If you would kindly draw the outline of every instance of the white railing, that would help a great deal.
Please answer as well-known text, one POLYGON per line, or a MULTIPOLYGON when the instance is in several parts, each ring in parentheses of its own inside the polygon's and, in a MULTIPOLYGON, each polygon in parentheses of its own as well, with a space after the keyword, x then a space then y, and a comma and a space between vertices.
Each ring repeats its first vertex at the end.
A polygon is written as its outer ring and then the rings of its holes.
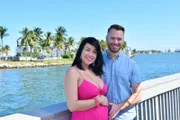
POLYGON ((150 81, 146 81, 142 83, 143 85, 143 99, 141 103, 140 103, 136 106, 137 114, 137 120, 180 120, 180 74, 177 74, 165 77, 164 77, 150 81))

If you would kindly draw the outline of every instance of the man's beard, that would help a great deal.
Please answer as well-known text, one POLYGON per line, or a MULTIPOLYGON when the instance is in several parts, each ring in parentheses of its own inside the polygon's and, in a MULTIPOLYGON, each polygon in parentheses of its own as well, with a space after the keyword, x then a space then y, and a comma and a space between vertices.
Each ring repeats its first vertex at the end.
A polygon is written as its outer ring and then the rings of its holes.
POLYGON ((113 53, 118 53, 120 51, 121 47, 121 45, 117 50, 113 50, 109 44, 107 44, 109 50, 113 53))

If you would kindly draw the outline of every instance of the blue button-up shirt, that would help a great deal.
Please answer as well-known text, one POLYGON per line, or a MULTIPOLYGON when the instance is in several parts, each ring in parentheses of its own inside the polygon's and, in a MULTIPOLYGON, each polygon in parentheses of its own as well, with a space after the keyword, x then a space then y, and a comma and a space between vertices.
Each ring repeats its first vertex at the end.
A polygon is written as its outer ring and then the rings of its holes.
MULTIPOLYGON (((102 77, 108 88, 107 97, 109 102, 116 104, 118 104, 128 99, 132 94, 132 90, 131 88, 132 84, 140 83, 141 82, 139 74, 139 70, 137 65, 136 62, 131 59, 125 55, 121 53, 118 55, 116 59, 112 60, 110 55, 109 55, 106 50, 103 55, 103 58, 105 63, 103 67, 103 69, 105 73, 102 77)), ((121 120, 129 120, 133 119, 136 115, 135 107, 134 106, 127 109, 120 111, 118 115, 117 114, 116 119, 121 120)))

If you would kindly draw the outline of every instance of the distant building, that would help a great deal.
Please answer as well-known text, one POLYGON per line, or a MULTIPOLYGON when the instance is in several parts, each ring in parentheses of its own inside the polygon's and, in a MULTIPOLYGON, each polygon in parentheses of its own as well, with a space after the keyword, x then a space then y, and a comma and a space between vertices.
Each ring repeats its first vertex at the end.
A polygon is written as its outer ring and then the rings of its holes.
POLYGON ((18 53, 22 54, 20 53, 23 53, 23 48, 24 50, 25 46, 17 46, 16 49, 16 54, 18 53))
MULTIPOLYGON (((64 51, 62 50, 60 50, 56 48, 55 47, 52 51, 52 56, 56 57, 59 56, 60 57, 63 53, 64 55, 64 51)), ((23 52, 23 48, 24 50, 25 46, 17 46, 16 49, 16 55, 18 53, 22 54, 23 52)), ((31 48, 28 48, 27 52, 31 51, 29 49, 31 48)), ((49 54, 45 53, 43 54, 46 56, 49 54)), ((41 54, 42 56, 42 51, 41 54)))
POLYGON ((132 52, 131 48, 127 46, 125 49, 126 50, 121 51, 122 53, 130 57, 132 52))
POLYGON ((167 52, 175 52, 175 50, 173 49, 168 49, 167 52))
POLYGON ((180 49, 176 49, 175 52, 180 52, 180 49))
POLYGON ((60 57, 63 53, 64 55, 64 51, 56 48, 54 48, 52 52, 52 56, 57 56, 55 57, 59 56, 60 57))
POLYGON ((132 52, 131 48, 127 46, 125 50, 125 54, 130 57, 132 52))
POLYGON ((12 57, 14 56, 14 53, 10 52, 9 51, 7 56, 12 57))

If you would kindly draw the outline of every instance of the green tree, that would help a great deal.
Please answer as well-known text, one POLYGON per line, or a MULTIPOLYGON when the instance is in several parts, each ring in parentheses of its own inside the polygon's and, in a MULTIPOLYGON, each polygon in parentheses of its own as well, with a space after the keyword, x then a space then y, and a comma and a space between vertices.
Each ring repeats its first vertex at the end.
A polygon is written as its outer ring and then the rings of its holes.
POLYGON ((135 54, 136 53, 136 49, 133 49, 132 53, 135 54))
POLYGON ((125 40, 122 45, 121 50, 125 50, 127 46, 127 44, 125 40))
POLYGON ((57 52, 57 58, 59 54, 58 54, 58 50, 64 50, 65 50, 64 39, 60 38, 61 37, 56 37, 55 40, 54 44, 54 48, 57 48, 58 49, 57 52))
POLYGON ((35 39, 35 35, 33 31, 31 29, 30 32, 27 27, 23 28, 22 32, 21 30, 20 33, 21 34, 23 35, 19 38, 17 39, 20 40, 21 38, 21 46, 25 47, 23 48, 24 50, 22 51, 26 51, 26 61, 27 59, 27 52, 29 47, 30 49, 30 54, 32 58, 32 51, 34 47, 36 42, 35 39))
POLYGON ((46 47, 47 49, 47 44, 46 40, 41 39, 41 42, 40 40, 39 44, 41 48, 41 50, 43 57, 45 55, 46 47))
POLYGON ((10 46, 6 45, 5 45, 3 49, 3 50, 7 57, 9 50, 10 52, 10 46))
POLYGON ((76 44, 80 45, 82 41, 86 39, 88 37, 81 37, 79 42, 76 44))
POLYGON ((9 34, 7 32, 8 29, 5 27, 0 26, 0 31, 1 45, 1 50, 3 54, 3 38, 7 36, 9 36, 9 34))
POLYGON ((56 30, 56 37, 59 37, 63 38, 68 35, 66 34, 67 32, 67 31, 63 26, 59 26, 56 30))
POLYGON ((73 47, 71 48, 75 49, 74 44, 75 44, 74 39, 73 37, 68 37, 70 38, 66 39, 65 44, 65 55, 67 53, 67 49, 68 49, 68 53, 70 53, 70 48, 73 47))
POLYGON ((42 37, 43 31, 42 32, 41 28, 36 27, 33 29, 34 37, 35 38, 33 38, 35 42, 33 49, 35 49, 33 51, 35 52, 36 50, 36 52, 40 50, 39 48, 40 44, 39 46, 40 40, 41 40, 43 36, 42 37))
POLYGON ((29 31, 28 34, 27 38, 28 36, 27 40, 28 38, 28 42, 30 49, 30 55, 32 59, 32 54, 34 47, 35 49, 36 43, 36 37, 34 32, 33 31, 29 31))
MULTIPOLYGON (((28 33, 29 33, 29 31, 27 27, 23 28, 23 30, 19 32, 21 34, 21 37, 20 37, 17 39, 18 42, 20 40, 22 41, 20 42, 20 47, 23 47, 23 53, 26 51, 27 52, 28 49, 29 43, 28 43, 28 33)), ((26 57, 27 57, 27 54, 26 54, 26 57)), ((23 55, 24 55, 24 54, 23 55)))
POLYGON ((73 37, 69 37, 68 40, 69 48, 68 46, 69 52, 70 54, 70 48, 71 46, 74 50, 75 48, 74 44, 75 46, 75 39, 73 37))
POLYGON ((51 57, 52 55, 52 51, 54 47, 53 46, 54 41, 54 37, 53 37, 51 32, 46 32, 45 36, 46 50, 48 54, 50 54, 51 57))
POLYGON ((36 40, 40 40, 42 38, 43 30, 42 32, 41 28, 36 27, 33 29, 34 35, 35 33, 36 40))
POLYGON ((64 44, 66 40, 65 36, 67 36, 66 32, 67 32, 65 28, 61 26, 57 28, 56 31, 55 38, 54 47, 58 49, 57 52, 57 57, 58 55, 58 51, 60 50, 64 50, 65 52, 65 45, 64 44))
POLYGON ((102 52, 103 51, 107 48, 107 44, 106 41, 103 40, 99 40, 99 43, 101 47, 102 52))

